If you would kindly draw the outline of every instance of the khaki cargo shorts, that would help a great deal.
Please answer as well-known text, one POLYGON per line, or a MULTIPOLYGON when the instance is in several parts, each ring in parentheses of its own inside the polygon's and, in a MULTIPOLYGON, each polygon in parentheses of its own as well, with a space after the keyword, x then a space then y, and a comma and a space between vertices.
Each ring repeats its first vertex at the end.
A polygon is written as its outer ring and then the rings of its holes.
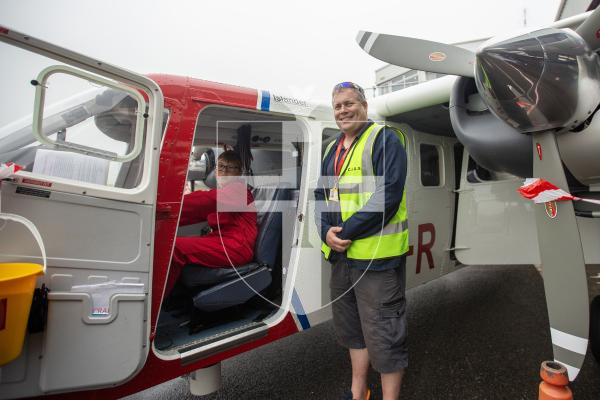
POLYGON ((406 279, 406 257, 401 257, 398 261, 398 267, 382 271, 360 270, 348 267, 346 259, 337 261, 332 265, 332 275, 330 284, 334 326, 338 342, 343 346, 350 349, 368 349, 372 367, 380 373, 391 373, 407 367, 408 361, 405 285, 406 279))

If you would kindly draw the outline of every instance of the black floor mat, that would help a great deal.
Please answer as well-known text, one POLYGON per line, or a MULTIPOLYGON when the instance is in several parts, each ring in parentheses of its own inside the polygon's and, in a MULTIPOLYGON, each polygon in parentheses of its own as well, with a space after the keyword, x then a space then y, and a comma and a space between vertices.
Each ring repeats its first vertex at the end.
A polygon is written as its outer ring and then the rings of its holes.
POLYGON ((155 349, 163 351, 173 351, 190 343, 227 332, 250 323, 261 321, 276 312, 277 308, 273 306, 265 307, 264 303, 260 303, 263 307, 257 307, 257 304, 248 304, 227 310, 222 310, 212 315, 188 312, 183 308, 176 308, 169 311, 161 310, 157 327, 157 332, 154 342, 155 349))

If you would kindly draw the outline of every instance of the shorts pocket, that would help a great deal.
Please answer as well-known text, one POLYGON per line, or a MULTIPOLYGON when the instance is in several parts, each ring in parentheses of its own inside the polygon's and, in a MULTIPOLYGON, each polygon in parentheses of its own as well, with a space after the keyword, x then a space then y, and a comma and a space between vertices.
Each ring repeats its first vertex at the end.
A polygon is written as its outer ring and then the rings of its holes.
POLYGON ((380 314, 383 319, 395 318, 399 318, 404 316, 406 308, 406 303, 405 298, 400 298, 393 301, 386 303, 382 304, 380 310, 380 314))
MULTIPOLYGON (((405 360, 407 351, 407 332, 406 309, 406 303, 404 297, 393 302, 383 305, 379 313, 380 319, 376 325, 377 329, 376 335, 379 339, 379 353, 387 355, 390 359, 405 360)), ((393 371, 393 368, 381 367, 382 369, 393 371)))

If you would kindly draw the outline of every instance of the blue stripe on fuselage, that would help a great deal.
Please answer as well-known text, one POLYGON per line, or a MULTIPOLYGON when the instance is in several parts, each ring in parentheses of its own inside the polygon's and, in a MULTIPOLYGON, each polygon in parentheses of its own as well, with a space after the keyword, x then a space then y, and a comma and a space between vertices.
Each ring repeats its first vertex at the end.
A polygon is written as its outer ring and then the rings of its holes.
POLYGON ((269 91, 263 90, 261 90, 261 97, 262 95, 261 104, 261 111, 269 111, 270 107, 270 95, 269 91))
POLYGON ((303 308, 299 297, 296 290, 294 288, 292 296, 292 305, 296 313, 298 319, 304 331, 305 330, 310 328, 310 324, 308 319, 303 308))

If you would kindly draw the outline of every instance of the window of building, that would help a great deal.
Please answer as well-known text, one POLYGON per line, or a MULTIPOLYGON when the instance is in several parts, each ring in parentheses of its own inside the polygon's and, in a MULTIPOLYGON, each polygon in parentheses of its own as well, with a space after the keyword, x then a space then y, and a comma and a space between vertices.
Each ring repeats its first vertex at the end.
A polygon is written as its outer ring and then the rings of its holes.
POLYGON ((389 93, 395 91, 401 90, 411 86, 417 85, 419 82, 419 76, 418 71, 411 70, 392 79, 382 83, 377 86, 377 95, 381 95, 389 93))
POLYGON ((426 79, 427 81, 439 78, 445 76, 445 74, 436 73, 432 72, 426 72, 426 79))
POLYGON ((411 70, 393 79, 392 80, 392 91, 401 90, 411 86, 417 85, 419 82, 418 71, 411 70))
POLYGON ((382 95, 390 92, 391 88, 390 83, 389 85, 389 81, 388 83, 384 84, 386 86, 379 86, 378 89, 378 95, 382 95))

